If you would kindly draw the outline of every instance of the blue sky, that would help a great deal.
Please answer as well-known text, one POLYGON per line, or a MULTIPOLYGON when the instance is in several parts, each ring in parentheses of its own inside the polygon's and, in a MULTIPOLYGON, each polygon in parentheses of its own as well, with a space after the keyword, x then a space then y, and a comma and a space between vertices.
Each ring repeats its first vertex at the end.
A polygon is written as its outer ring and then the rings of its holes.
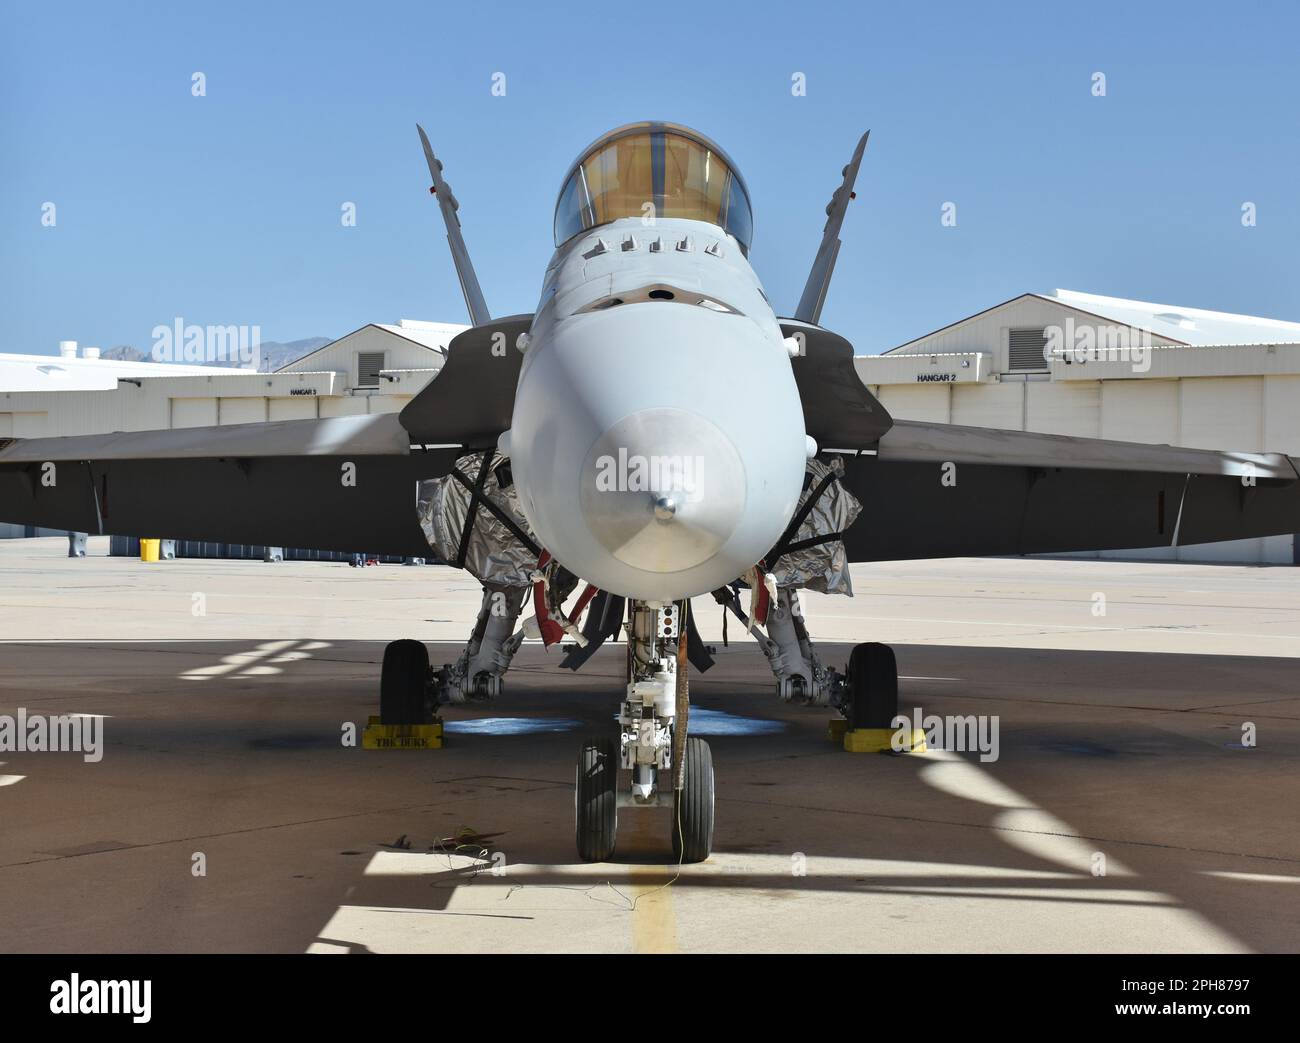
POLYGON ((873 130, 823 321, 872 353, 1027 290, 1071 289, 1300 320, 1300 75, 1297 4, 969 3, 522 4, 73 4, 4 2, 0 25, 0 351, 55 352, 58 339, 149 348, 152 327, 173 322, 258 324, 266 341, 341 335, 365 323, 406 317, 466 321, 413 125, 424 122, 459 199, 465 233, 493 314, 531 311, 551 249, 551 213, 563 171, 590 139, 623 122, 653 117, 694 125, 720 142, 746 174, 756 213, 753 262, 780 314, 792 312, 820 235, 824 206, 861 130, 873 130), (957 204, 957 227, 940 225, 943 203, 957 204), (1257 205, 1257 226, 1241 226, 1242 203, 1257 205), (791 96, 792 73, 806 74, 807 96, 791 96), (357 226, 341 225, 342 203, 356 203, 357 226), (193 72, 206 74, 206 97, 191 96, 193 72), (41 226, 43 203, 55 202, 57 225, 41 226), (1106 74, 1106 97, 1092 96, 1093 73, 1106 74), (495 72, 505 73, 505 97, 490 93, 495 72))

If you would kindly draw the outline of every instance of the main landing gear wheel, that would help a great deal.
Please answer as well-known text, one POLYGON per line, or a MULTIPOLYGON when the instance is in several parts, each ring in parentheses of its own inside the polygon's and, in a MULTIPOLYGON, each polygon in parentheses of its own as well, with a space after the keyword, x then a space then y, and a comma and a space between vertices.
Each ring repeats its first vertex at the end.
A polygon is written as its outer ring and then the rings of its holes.
POLYGON ((587 741, 581 749, 576 770, 575 801, 576 839, 580 857, 587 862, 604 862, 611 857, 615 849, 617 828, 617 787, 620 758, 617 744, 613 740, 587 741))
POLYGON ((896 659, 892 648, 884 644, 872 642, 859 644, 852 651, 848 666, 848 703, 845 716, 851 729, 889 729, 897 712, 898 698, 898 679, 896 659))
POLYGON ((715 794, 714 775, 710 746, 701 738, 688 738, 685 745, 684 784, 675 794, 672 836, 674 854, 678 861, 686 864, 702 862, 710 856, 715 817, 715 794))
POLYGON ((426 701, 429 678, 429 661, 427 647, 420 641, 405 639, 389 643, 385 649, 381 674, 380 695, 380 723, 387 725, 409 725, 425 723, 429 716, 426 701))

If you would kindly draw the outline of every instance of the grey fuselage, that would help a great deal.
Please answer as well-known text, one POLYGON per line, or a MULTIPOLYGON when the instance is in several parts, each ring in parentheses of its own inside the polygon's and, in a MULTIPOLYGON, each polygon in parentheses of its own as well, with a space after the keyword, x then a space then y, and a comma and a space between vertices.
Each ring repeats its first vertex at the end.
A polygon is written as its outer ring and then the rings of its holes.
POLYGON ((579 234, 560 247, 549 264, 521 370, 507 443, 523 512, 542 545, 569 570, 612 594, 663 603, 711 591, 737 578, 772 548, 796 510, 808 449, 801 404, 780 326, 738 242, 716 225, 696 220, 623 218, 579 234))

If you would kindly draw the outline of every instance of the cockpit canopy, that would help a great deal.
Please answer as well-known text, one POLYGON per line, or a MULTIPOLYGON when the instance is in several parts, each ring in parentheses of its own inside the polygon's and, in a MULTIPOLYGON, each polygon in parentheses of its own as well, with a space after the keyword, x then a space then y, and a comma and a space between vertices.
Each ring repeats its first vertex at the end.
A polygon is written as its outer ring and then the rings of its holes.
POLYGON ((752 236, 752 211, 743 180, 723 152, 707 138, 688 128, 668 123, 646 122, 627 125, 605 134, 586 150, 567 176, 556 207, 554 230, 557 247, 583 231, 623 217, 654 217, 693 219, 716 224, 735 237, 747 254, 752 236))

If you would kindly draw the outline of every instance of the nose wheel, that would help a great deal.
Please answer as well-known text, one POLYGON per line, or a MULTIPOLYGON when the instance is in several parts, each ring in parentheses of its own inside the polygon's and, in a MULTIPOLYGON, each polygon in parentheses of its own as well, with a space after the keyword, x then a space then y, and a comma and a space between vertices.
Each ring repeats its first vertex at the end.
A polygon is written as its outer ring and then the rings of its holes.
MULTIPOLYGON (((620 799, 618 781, 619 745, 613 740, 586 742, 579 753, 575 776, 575 805, 576 843, 579 855, 585 862, 607 862, 616 850, 619 805, 635 807, 643 802, 627 797, 620 799)), ((688 738, 685 749, 685 777, 681 788, 673 792, 671 837, 674 859, 683 865, 706 861, 711 853, 715 816, 715 785, 711 751, 707 742, 698 738, 688 738)), ((663 806, 667 803, 660 794, 657 800, 645 802, 645 806, 663 806)))
POLYGON ((615 851, 617 830, 617 792, 619 757, 617 745, 613 739, 585 743, 580 752, 576 772, 575 793, 576 840, 580 858, 590 862, 606 862, 615 851))
POLYGON ((634 601, 629 607, 628 636, 628 684, 619 715, 619 738, 585 743, 579 754, 575 784, 575 830, 579 856, 587 861, 607 861, 615 851, 618 808, 672 808, 672 850, 680 863, 702 862, 710 856, 714 826, 715 802, 714 774, 710 749, 702 739, 686 737, 689 709, 684 603, 652 606, 634 601), (631 782, 626 792, 619 789, 619 769, 625 769, 631 782))
POLYGON ((714 828, 715 806, 714 774, 710 748, 704 740, 690 737, 686 742, 683 786, 675 792, 672 839, 674 855, 680 863, 697 863, 706 860, 710 854, 714 828))

